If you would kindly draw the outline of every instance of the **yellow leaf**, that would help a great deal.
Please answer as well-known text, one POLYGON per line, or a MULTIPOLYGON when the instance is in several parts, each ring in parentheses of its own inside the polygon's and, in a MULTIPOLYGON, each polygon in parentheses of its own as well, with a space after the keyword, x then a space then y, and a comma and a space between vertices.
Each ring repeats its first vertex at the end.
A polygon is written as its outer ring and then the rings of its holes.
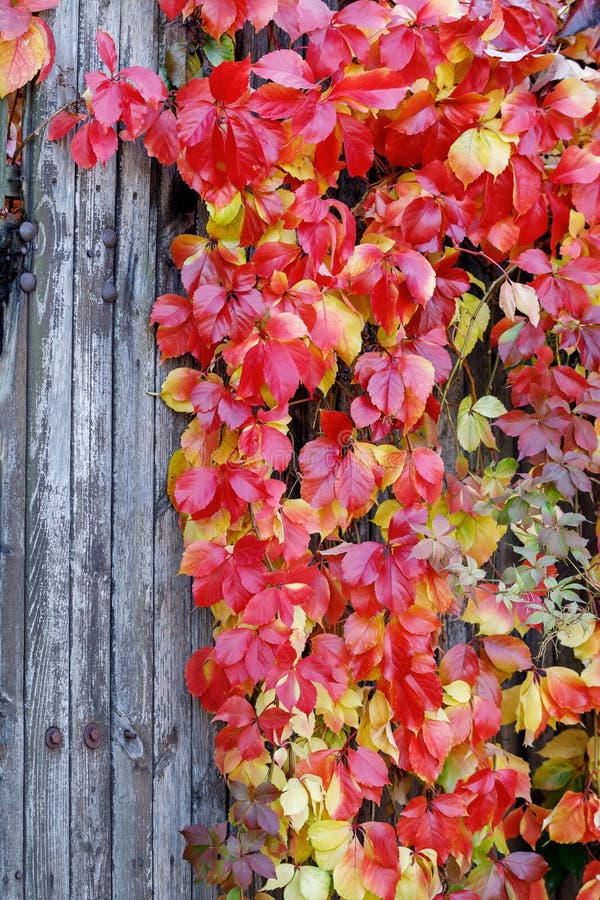
POLYGON ((520 685, 516 685, 502 690, 502 716, 501 725, 507 725, 516 721, 517 715, 517 711, 520 695, 520 685))
POLYGON ((547 759, 576 759, 584 756, 588 739, 587 732, 580 728, 571 727, 560 733, 547 742, 544 747, 536 751, 541 756, 547 759))
POLYGON ((212 460, 216 465, 225 465, 232 459, 232 454, 237 450, 238 444, 238 439, 239 435, 237 431, 230 431, 225 428, 220 443, 213 453, 212 460))
POLYGON ((198 383, 200 376, 199 370, 181 367, 170 372, 162 385, 160 393, 161 399, 172 409, 179 412, 194 413, 194 408, 192 403, 189 398, 192 388, 198 383))
POLYGON ((454 172, 466 187, 478 178, 485 170, 495 176, 499 175, 507 167, 510 157, 510 143, 496 132, 487 128, 471 128, 462 133, 451 146, 448 155, 448 161, 454 172))
POLYGON ((350 824, 342 821, 326 820, 313 823, 309 828, 308 835, 315 852, 315 859, 320 867, 327 870, 332 870, 343 859, 351 839, 352 829, 350 824))
POLYGON ((401 508, 401 504, 395 500, 389 499, 383 501, 379 506, 372 520, 382 531, 384 538, 387 538, 386 533, 390 522, 395 513, 401 508))
POLYGON ((358 311, 347 304, 338 295, 331 293, 325 293, 322 302, 316 305, 317 325, 321 319, 331 337, 330 346, 322 349, 335 349, 346 364, 350 365, 359 353, 362 346, 362 330, 364 323, 363 318, 358 311))
POLYGON ((309 866, 302 866, 299 870, 299 884, 301 895, 306 900, 328 900, 330 889, 330 878, 329 874, 315 867, 309 866))
POLYGON ((538 685, 533 681, 533 673, 530 672, 520 687, 519 705, 517 709, 516 730, 525 730, 525 735, 524 744, 530 747, 542 722, 543 710, 540 690, 538 685))
POLYGON ((444 686, 444 700, 447 705, 461 704, 468 703, 471 698, 471 688, 468 683, 460 679, 458 679, 444 686))
POLYGON ((242 199, 239 190, 230 202, 223 207, 219 207, 214 204, 205 202, 210 216, 209 225, 213 222, 221 226, 229 225, 236 217, 241 207, 242 199))
POLYGON ((463 512, 449 516, 449 521, 456 526, 455 536, 465 553, 471 556, 479 566, 485 563, 495 551, 501 538, 506 530, 506 526, 499 526, 491 516, 472 516, 463 512))
POLYGON ((309 799, 308 794, 301 781, 297 778, 290 778, 280 798, 281 805, 284 815, 289 819, 293 829, 296 831, 300 831, 308 819, 309 813, 309 799))
POLYGON ((293 864, 289 863, 282 863, 275 866, 276 877, 267 880, 264 886, 266 890, 272 890, 283 887, 291 881, 295 874, 295 868, 293 864))
POLYGON ((332 361, 332 365, 327 368, 318 386, 318 388, 325 397, 335 382, 337 374, 337 365, 333 359, 332 361))
POLYGON ((230 514, 228 510, 222 509, 216 512, 211 516, 205 519, 199 520, 188 519, 184 529, 184 541, 186 544, 197 540, 208 541, 216 539, 228 531, 231 520, 230 514))
POLYGON ((567 625, 557 632, 557 638, 563 646, 573 648, 578 647, 588 641, 594 631, 594 625, 592 621, 584 620, 567 625))
POLYGON ((393 737, 391 722, 393 715, 390 705, 382 692, 376 691, 373 697, 368 703, 366 711, 361 720, 357 735, 357 741, 360 745, 373 750, 378 750, 387 754, 398 764, 399 752, 393 737))

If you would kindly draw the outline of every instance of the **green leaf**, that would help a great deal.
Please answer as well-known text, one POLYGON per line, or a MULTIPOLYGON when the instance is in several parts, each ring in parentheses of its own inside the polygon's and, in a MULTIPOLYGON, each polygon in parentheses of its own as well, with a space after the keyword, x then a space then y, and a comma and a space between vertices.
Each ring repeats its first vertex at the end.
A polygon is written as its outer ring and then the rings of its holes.
POLYGON ((532 786, 536 789, 547 791, 561 790, 567 786, 575 773, 574 765, 563 759, 550 759, 543 762, 535 771, 533 775, 532 786))
POLYGON ((230 36, 224 34, 218 41, 211 36, 206 36, 203 45, 203 49, 209 62, 215 67, 224 61, 233 61, 235 49, 234 42, 230 36))
POLYGON ((478 413, 488 418, 496 418, 506 412, 506 408, 498 398, 488 395, 478 399, 472 408, 474 412, 478 413))
POLYGON ((185 40, 179 40, 170 46, 167 50, 165 56, 165 68, 168 79, 175 88, 179 88, 186 84, 187 77, 188 42, 185 40))

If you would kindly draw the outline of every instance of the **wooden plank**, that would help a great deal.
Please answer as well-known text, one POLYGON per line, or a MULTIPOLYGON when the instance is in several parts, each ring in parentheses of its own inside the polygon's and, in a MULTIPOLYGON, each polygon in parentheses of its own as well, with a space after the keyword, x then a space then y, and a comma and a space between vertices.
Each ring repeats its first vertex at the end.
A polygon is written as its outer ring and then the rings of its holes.
MULTIPOLYGON (((33 259, 38 289, 28 297, 29 311, 27 373, 27 474, 25 690, 26 805, 24 895, 28 900, 66 899, 70 896, 69 847, 69 676, 71 396, 73 286, 73 233, 75 173, 67 145, 50 144, 37 138, 33 143, 26 172, 29 214, 38 222, 39 233, 33 259), (47 750, 44 737, 49 726, 61 728, 63 741, 59 750, 47 750)), ((36 126, 72 97, 72 88, 63 87, 58 73, 77 69, 77 2, 61 3, 50 19, 54 32, 62 37, 58 42, 55 67, 48 81, 34 91, 30 119, 36 126)))
MULTIPOLYGON (((189 579, 177 575, 182 549, 182 538, 176 513, 171 506, 166 490, 166 480, 170 456, 179 446, 181 432, 185 426, 185 417, 177 415, 158 399, 155 406, 155 564, 154 579, 155 601, 154 636, 154 801, 153 822, 154 844, 154 897, 190 897, 192 876, 190 867, 182 858, 183 841, 178 830, 190 823, 191 745, 191 699, 184 682, 184 667, 189 655, 192 602, 189 579)), ((179 278, 170 258, 170 243, 180 233, 194 229, 196 198, 173 170, 161 170, 157 239, 157 293, 180 292, 179 278)), ((157 367, 155 391, 158 391, 169 370, 182 363, 176 361, 157 367)))
MULTIPOLYGON (((113 406, 113 658, 112 688, 113 704, 113 875, 112 896, 117 900, 147 900, 153 896, 152 835, 153 744, 153 675, 154 401, 148 393, 154 386, 154 338, 148 322, 155 291, 156 212, 150 162, 144 150, 136 145, 124 145, 120 153, 117 227, 117 299, 115 304, 113 406), (142 754, 135 759, 123 748, 121 724, 117 714, 124 716, 139 738, 142 754)), ((123 15, 119 42, 121 63, 156 67, 157 11, 155 0, 137 0, 134 15, 123 15)))
POLYGON ((0 817, 0 895, 6 900, 23 900, 23 869, 24 813, 23 804, 24 772, 23 663, 24 637, 24 571, 26 416, 26 326, 27 312, 26 301, 20 303, 20 293, 16 285, 3 315, 3 349, 0 355, 0 478, 0 808, 4 811, 0 817))
MULTIPOLYGON (((114 250, 106 247, 102 239, 105 228, 114 226, 116 170, 114 159, 106 166, 78 172, 75 216, 72 414, 71 669, 71 894, 72 900, 92 900, 111 897, 110 650, 111 592, 112 316, 112 306, 101 298, 103 286, 114 275, 114 250), (97 724, 101 732, 100 745, 94 749, 87 746, 82 736, 89 723, 97 724)), ((108 4, 90 0, 82 5, 79 23, 79 78, 81 83, 85 73, 102 67, 96 48, 95 33, 99 22, 110 35, 118 31, 120 0, 108 4)))

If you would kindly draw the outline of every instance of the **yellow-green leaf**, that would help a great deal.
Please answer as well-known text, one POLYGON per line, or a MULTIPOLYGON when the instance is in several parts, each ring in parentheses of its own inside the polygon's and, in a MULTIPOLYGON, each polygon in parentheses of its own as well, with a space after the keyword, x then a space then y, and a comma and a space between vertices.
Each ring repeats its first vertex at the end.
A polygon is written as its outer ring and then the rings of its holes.
POLYGON ((587 732, 580 728, 571 727, 558 734, 546 743, 545 746, 537 751, 541 756, 547 759, 576 759, 584 756, 588 738, 587 732))
POLYGON ((352 831, 351 824, 342 821, 332 820, 326 820, 313 823, 309 828, 308 835, 315 852, 315 859, 320 867, 327 870, 333 869, 342 860, 350 842, 352 831))
POLYGON ((487 304, 475 295, 467 292, 458 301, 455 322, 454 345, 462 357, 468 356, 476 345, 483 337, 490 321, 490 310, 487 304))
POLYGON ((488 172, 495 176, 499 175, 507 167, 510 157, 510 143, 495 131, 487 128, 471 128, 461 134, 451 146, 448 155, 448 162, 457 176, 466 187, 474 181, 484 172, 488 172))

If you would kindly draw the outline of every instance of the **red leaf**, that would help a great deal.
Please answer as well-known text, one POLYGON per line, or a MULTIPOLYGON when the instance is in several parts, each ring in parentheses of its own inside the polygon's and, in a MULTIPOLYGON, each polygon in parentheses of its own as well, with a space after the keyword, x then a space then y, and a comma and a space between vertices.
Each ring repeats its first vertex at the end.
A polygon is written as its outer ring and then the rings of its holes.
MULTIPOLYGON (((41 18, 36 18, 34 21, 40 37, 45 45, 45 61, 40 69, 39 73, 36 80, 36 84, 40 84, 44 81, 50 72, 54 63, 56 48, 56 44, 54 36, 46 21, 41 18)), ((52 2, 51 7, 57 4, 52 2)), ((50 8, 50 5, 42 8, 50 8)))
POLYGON ((543 858, 539 854, 523 851, 511 853, 502 859, 498 864, 507 869, 520 880, 530 884, 542 878, 549 871, 549 866, 543 858))
POLYGON ((159 4, 164 13, 171 19, 172 19, 179 15, 187 4, 188 0, 159 0, 159 4))
POLYGON ((175 162, 180 152, 180 144, 177 132, 175 114, 169 109, 165 109, 155 118, 147 130, 144 139, 144 144, 149 156, 157 158, 160 163, 167 166, 175 162))
POLYGON ((349 749, 347 755, 348 764, 350 771, 358 783, 362 786, 381 788, 389 783, 387 767, 381 757, 374 751, 364 747, 360 747, 356 750, 349 749))
POLYGON ((187 298, 172 294, 165 294, 157 298, 153 306, 150 321, 152 324, 157 322, 166 327, 175 327, 182 324, 187 320, 191 313, 191 301, 187 298))
POLYGON ((405 77, 390 69, 380 67, 374 70, 344 76, 332 88, 328 96, 328 100, 337 100, 362 107, 384 109, 395 109, 408 92, 405 77))
POLYGON ((220 101, 228 107, 242 98, 249 88, 249 79, 251 68, 251 62, 249 54, 245 59, 239 62, 224 61, 213 69, 208 79, 211 92, 216 101, 220 101))
POLYGON ((96 34, 96 39, 97 49, 100 57, 112 75, 114 74, 117 64, 117 53, 114 41, 111 36, 99 29, 96 34))
POLYGON ((374 146, 373 135, 366 125, 351 116, 339 114, 338 121, 342 134, 344 146, 344 154, 348 173, 352 176, 365 177, 373 162, 374 156, 374 146))
POLYGON ((529 669, 532 665, 530 651, 526 644, 521 639, 508 635, 493 635, 482 639, 487 655, 494 666, 506 673, 512 673, 529 669))
POLYGON ((30 10, 14 4, 9 0, 0 0, 0 31, 1 39, 5 41, 12 40, 25 34, 29 28, 32 19, 32 15, 30 10))
POLYGON ((72 113, 64 111, 58 113, 51 119, 48 130, 48 140, 58 140, 64 137, 80 122, 86 118, 83 113, 72 113))
POLYGON ((253 71, 261 77, 287 87, 298 89, 315 89, 315 79, 310 67, 300 55, 292 50, 279 50, 263 55, 253 67, 253 71))
POLYGON ((214 469, 208 468, 193 468, 183 473, 177 480, 175 487, 175 498, 178 508, 183 512, 193 514, 202 512, 212 501, 217 489, 217 475, 214 469))
POLYGON ((459 679, 465 681, 473 687, 479 674, 479 661, 473 648, 463 643, 454 645, 444 655, 440 663, 439 672, 442 683, 446 684, 459 679))
POLYGON ((145 101, 156 106, 162 100, 166 100, 168 92, 164 83, 160 77, 152 70, 146 67, 138 66, 130 66, 123 69, 118 73, 121 78, 126 78, 133 83, 145 101))
POLYGON ((85 82, 92 91, 92 104, 96 120, 106 126, 113 126, 123 115, 123 85, 98 73, 87 73, 85 82), (101 75, 97 78, 93 77, 96 75, 101 75))

